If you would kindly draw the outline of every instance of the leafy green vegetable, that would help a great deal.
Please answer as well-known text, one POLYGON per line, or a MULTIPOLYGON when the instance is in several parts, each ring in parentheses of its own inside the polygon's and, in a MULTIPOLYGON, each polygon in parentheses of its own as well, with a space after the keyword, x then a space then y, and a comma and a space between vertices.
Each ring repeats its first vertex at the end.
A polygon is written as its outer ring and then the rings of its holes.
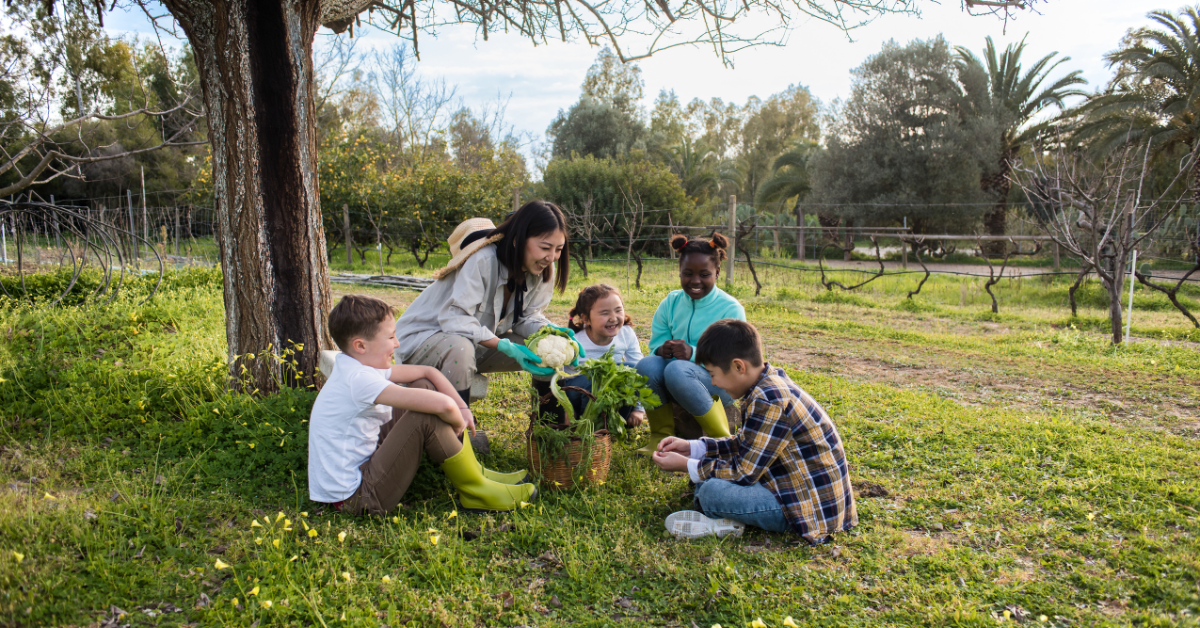
POLYGON ((611 348, 603 356, 586 360, 580 367, 581 372, 589 378, 594 398, 588 404, 579 422, 581 430, 593 431, 606 428, 617 442, 625 442, 628 435, 624 419, 619 414, 620 408, 640 404, 647 409, 652 409, 660 405, 662 401, 646 386, 648 379, 638 374, 635 368, 616 363, 611 348))

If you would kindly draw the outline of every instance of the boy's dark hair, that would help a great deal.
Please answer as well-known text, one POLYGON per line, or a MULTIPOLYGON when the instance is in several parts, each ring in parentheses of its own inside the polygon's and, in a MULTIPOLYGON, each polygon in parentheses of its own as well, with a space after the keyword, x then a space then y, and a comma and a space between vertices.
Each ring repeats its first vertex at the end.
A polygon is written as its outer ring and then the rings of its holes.
POLYGON ((727 258, 728 239, 720 233, 713 233, 709 239, 694 238, 690 239, 684 234, 676 234, 670 238, 670 246, 678 252, 681 267, 685 258, 688 254, 697 253, 711 257, 714 265, 719 272, 721 262, 727 258))
POLYGON ((379 323, 386 319, 388 315, 395 316, 395 308, 380 299, 364 295, 345 295, 331 311, 328 320, 329 333, 340 349, 345 352, 353 338, 360 337, 369 340, 375 337, 379 323))
MULTIPOLYGON (((621 296, 617 288, 607 284, 595 284, 581 290, 575 305, 568 313, 569 320, 567 326, 576 333, 584 331, 582 320, 590 316, 590 312, 595 302, 612 294, 621 296)), ((632 325, 632 317, 626 313, 623 323, 624 326, 632 325)))
POLYGON ((695 359, 696 365, 717 367, 728 372, 734 359, 741 359, 753 367, 760 367, 764 364, 759 335, 755 327, 747 322, 734 319, 723 319, 713 323, 704 331, 697 344, 695 359))

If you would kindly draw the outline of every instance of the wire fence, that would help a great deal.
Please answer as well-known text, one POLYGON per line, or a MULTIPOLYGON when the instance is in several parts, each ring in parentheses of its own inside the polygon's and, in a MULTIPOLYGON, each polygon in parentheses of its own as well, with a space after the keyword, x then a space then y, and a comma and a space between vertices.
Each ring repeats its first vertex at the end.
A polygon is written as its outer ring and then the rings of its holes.
MULTIPOLYGON (((645 208, 631 202, 619 211, 603 212, 567 207, 572 261, 585 275, 592 260, 625 260, 631 282, 639 286, 646 263, 675 259, 668 239, 677 232, 700 236, 722 232, 731 242, 726 281, 751 281, 759 293, 758 266, 796 274, 796 281, 814 280, 826 289, 852 291, 883 277, 923 276, 912 295, 933 274, 983 279, 992 286, 1002 278, 1023 277, 1081 277, 1080 263, 1064 255, 1056 243, 1029 224, 1017 223, 1013 234, 1001 237, 972 234, 917 234, 907 224, 871 225, 824 221, 817 212, 827 206, 812 204, 791 205, 785 213, 778 205, 730 202, 703 208, 645 208), (675 224, 675 216, 704 217, 707 224, 675 224)), ((139 194, 127 191, 125 195, 55 203, 27 200, 0 201, 0 266, 28 273, 53 266, 94 264, 105 271, 138 272, 170 267, 209 266, 219 263, 216 214, 212 208, 181 201, 186 192, 139 194)), ((328 260, 357 253, 360 263, 377 250, 380 276, 397 252, 412 256, 422 268, 431 254, 445 254, 447 237, 456 224, 437 220, 432 211, 422 217, 392 216, 390 230, 381 229, 379 217, 343 206, 337 221, 325 220, 328 260)), ((1144 282, 1176 282, 1179 286, 1200 284, 1200 244, 1184 235, 1165 234, 1139 255, 1138 279, 1144 282)), ((419 289, 423 281, 391 284, 419 289)))

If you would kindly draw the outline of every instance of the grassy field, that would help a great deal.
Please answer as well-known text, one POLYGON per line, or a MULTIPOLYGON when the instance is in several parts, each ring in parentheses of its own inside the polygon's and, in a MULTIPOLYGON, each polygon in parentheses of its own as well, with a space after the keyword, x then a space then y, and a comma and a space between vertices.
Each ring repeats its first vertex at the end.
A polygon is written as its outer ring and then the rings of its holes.
MULTIPOLYGON (((744 538, 681 543, 664 534, 663 517, 690 504, 686 477, 663 475, 642 458, 619 450, 608 483, 581 491, 549 494, 518 512, 483 516, 457 511, 441 472, 425 467, 399 511, 381 519, 322 512, 306 498, 306 422, 314 391, 289 389, 265 400, 227 392, 220 275, 209 269, 172 273, 158 294, 142 305, 148 279, 133 280, 114 304, 56 308, 0 301, 0 621, 2 626, 550 626, 581 625, 744 626, 759 618, 768 626, 800 626, 1195 625, 1200 608, 1200 335, 1161 297, 1135 292, 1134 343, 1116 348, 1106 343, 1102 290, 1086 287, 1079 318, 1068 318, 1065 282, 1002 281, 998 316, 978 280, 934 277, 913 301, 903 298, 918 277, 885 278, 855 293, 825 292, 812 273, 764 268, 762 296, 755 297, 741 268, 734 291, 764 335, 767 355, 827 407, 846 441, 861 523, 826 546, 808 547, 784 536, 750 532, 744 538)), ((499 375, 475 414, 494 437, 489 465, 504 469, 523 465, 523 377, 499 375)), ((620 286, 644 340, 654 308, 674 283, 668 262, 649 268, 640 290, 627 286, 624 264, 601 263, 572 287, 600 280, 620 286)), ((415 293, 362 289, 404 307, 415 293)), ((562 322, 573 294, 554 300, 550 317, 562 322)), ((38 278, 35 295, 51 294, 55 278, 38 278)), ((429 273, 402 266, 392 272, 429 273)))

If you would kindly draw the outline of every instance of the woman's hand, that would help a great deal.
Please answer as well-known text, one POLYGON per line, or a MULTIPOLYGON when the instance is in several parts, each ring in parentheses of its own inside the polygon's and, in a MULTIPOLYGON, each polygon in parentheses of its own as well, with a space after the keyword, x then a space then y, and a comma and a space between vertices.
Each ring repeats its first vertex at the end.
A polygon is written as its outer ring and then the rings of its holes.
POLYGON ((507 339, 501 339, 497 345, 497 350, 516 361, 521 368, 534 375, 546 377, 552 376, 555 372, 553 368, 539 366, 543 360, 523 344, 514 343, 507 339))

